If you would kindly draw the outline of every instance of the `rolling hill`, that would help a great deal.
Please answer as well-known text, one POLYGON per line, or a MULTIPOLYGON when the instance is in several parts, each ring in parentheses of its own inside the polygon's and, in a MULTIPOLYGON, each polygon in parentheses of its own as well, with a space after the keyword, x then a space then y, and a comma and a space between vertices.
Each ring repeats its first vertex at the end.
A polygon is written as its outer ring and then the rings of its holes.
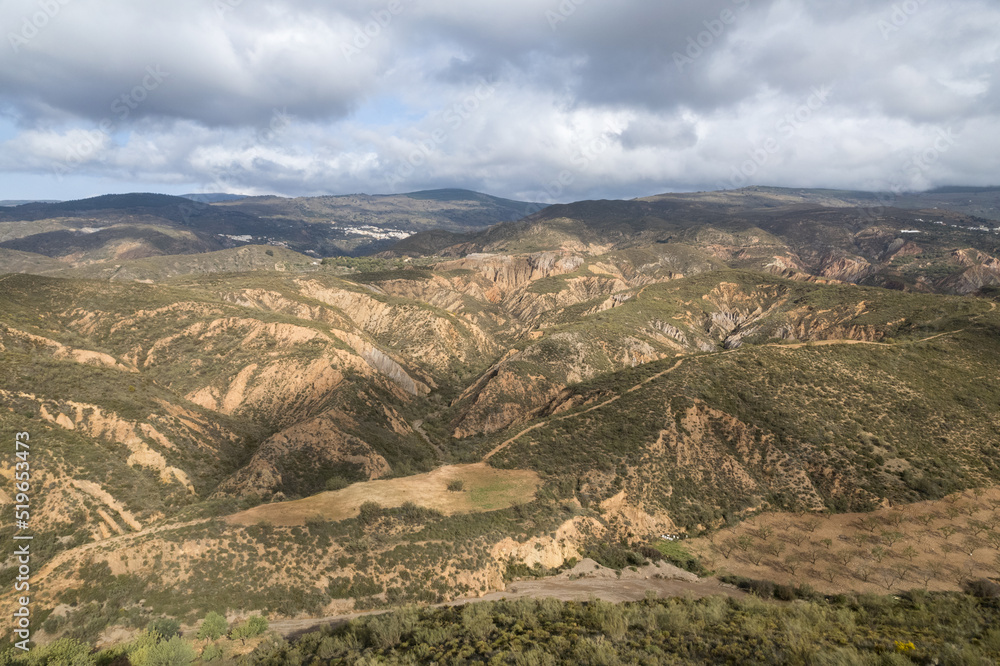
MULTIPOLYGON (((837 193, 754 190, 557 206, 460 237, 444 231, 413 236, 392 254, 317 260, 281 247, 256 246, 98 261, 98 241, 79 265, 46 275, 8 273, 0 277, 0 437, 27 430, 38 447, 32 454, 38 624, 44 638, 67 636, 94 641, 107 630, 131 632, 164 615, 193 623, 210 611, 313 617, 466 597, 504 589, 513 578, 555 572, 589 556, 617 566, 663 556, 661 534, 695 536, 735 530, 758 515, 862 515, 1000 485, 1000 394, 993 379, 1000 370, 997 233, 964 213, 886 208, 873 217, 837 193)), ((948 524, 977 544, 966 558, 970 574, 996 577, 986 506, 948 524)), ((277 219, 291 202, 252 198, 211 205, 207 216, 277 219)), ((409 194, 432 217, 448 206, 506 206, 459 192, 409 194)), ((6 247, 3 258, 40 272, 63 260, 6 247)), ((167 216, 178 202, 153 196, 130 201, 167 216)), ((169 227, 176 243, 204 238, 180 221, 169 227)), ((392 208, 406 203, 356 198, 336 205, 392 208)), ((705 573, 686 551, 666 549, 672 559, 705 573)), ((956 591, 965 579, 941 573, 937 587, 956 591)), ((857 558, 888 557, 873 540, 857 558)), ((325 198, 296 213, 332 211, 325 198)), ((0 579, 13 581, 17 562, 6 560, 0 579)), ((0 470, 9 480, 15 471, 9 459, 0 470)), ((46 236, 47 248, 69 242, 46 236)))

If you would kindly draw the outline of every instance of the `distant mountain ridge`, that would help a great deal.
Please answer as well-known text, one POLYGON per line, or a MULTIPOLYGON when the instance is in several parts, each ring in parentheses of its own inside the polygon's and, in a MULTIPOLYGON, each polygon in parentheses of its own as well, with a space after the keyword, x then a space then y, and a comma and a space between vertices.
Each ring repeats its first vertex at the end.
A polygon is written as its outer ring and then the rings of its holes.
MULTIPOLYGON (((0 210, 0 248, 60 259, 74 266, 106 261, 215 251, 245 245, 273 245, 317 257, 366 254, 383 250, 399 239, 424 230, 466 233, 525 216, 542 208, 539 204, 520 202, 465 190, 451 189, 392 195, 342 195, 291 199, 273 196, 245 196, 219 193, 176 196, 153 193, 108 194, 75 201, 37 202, 0 210)), ((18 266, 33 265, 19 259, 18 266)))

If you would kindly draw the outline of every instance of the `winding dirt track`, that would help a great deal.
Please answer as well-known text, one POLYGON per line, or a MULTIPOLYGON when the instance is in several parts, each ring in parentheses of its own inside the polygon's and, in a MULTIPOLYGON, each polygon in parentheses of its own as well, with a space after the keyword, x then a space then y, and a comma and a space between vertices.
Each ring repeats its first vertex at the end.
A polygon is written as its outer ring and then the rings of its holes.
POLYGON ((135 540, 142 537, 204 523, 210 521, 209 517, 181 523, 172 523, 160 525, 135 532, 131 532, 106 539, 84 544, 58 554, 41 568, 37 575, 38 579, 43 579, 54 569, 67 560, 93 550, 107 546, 113 546, 135 540))
MULTIPOLYGON (((668 369, 649 377, 626 391, 607 400, 582 411, 539 422, 522 430, 493 449, 483 457, 482 462, 486 462, 495 455, 505 449, 524 435, 551 422, 560 421, 581 416, 606 406, 615 402, 622 397, 663 376, 672 372, 682 365, 685 359, 681 359, 668 369)), ((859 344, 877 346, 892 347, 917 344, 945 336, 960 333, 966 329, 952 330, 917 340, 895 343, 887 343, 847 339, 825 340, 797 343, 770 343, 763 345, 755 345, 755 347, 764 346, 785 349, 799 349, 813 347, 840 345, 854 345, 859 344)), ((722 354, 728 354, 742 351, 741 348, 716 352, 722 354)), ((996 303, 991 303, 991 313, 996 307, 996 303)))
POLYGON ((619 394, 603 402, 593 406, 585 410, 540 422, 521 431, 517 434, 499 445, 485 455, 482 461, 486 462, 492 457, 506 448, 515 441, 524 435, 544 425, 552 422, 565 420, 581 416, 606 406, 615 402, 625 395, 633 392, 645 385, 663 376, 672 372, 682 365, 683 358, 666 370, 651 376, 626 391, 625 393, 619 394))

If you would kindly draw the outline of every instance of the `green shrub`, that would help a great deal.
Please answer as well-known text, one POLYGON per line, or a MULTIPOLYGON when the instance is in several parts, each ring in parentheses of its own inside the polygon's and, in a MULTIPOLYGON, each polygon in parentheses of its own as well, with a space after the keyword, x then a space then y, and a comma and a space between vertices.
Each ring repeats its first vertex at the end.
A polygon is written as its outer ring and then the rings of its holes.
POLYGON ((157 634, 163 639, 169 639, 179 634, 180 628, 180 622, 174 618, 159 618, 150 622, 146 627, 147 631, 153 632, 157 634))
POLYGON ((378 521, 384 514, 383 508, 377 502, 367 501, 360 506, 358 520, 363 525, 370 525, 378 521))
POLYGON ((243 622, 232 629, 231 636, 234 640, 238 639, 245 643, 246 639, 257 636, 267 631, 269 625, 267 619, 258 614, 250 616, 243 622))
POLYGON ((229 627, 228 623, 224 616, 217 612, 211 611, 206 616, 198 630, 197 638, 202 640, 206 639, 215 640, 228 633, 229 627))
POLYGON ((154 631, 146 630, 125 649, 131 666, 185 666, 192 663, 197 657, 194 647, 187 641, 175 636, 167 640, 161 640, 161 635, 154 631))

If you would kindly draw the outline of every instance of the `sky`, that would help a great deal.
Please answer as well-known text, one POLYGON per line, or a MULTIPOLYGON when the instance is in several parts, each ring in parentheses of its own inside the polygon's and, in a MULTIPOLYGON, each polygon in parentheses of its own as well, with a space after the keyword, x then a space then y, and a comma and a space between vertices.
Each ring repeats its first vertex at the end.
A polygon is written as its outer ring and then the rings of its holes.
POLYGON ((3 0, 0 9, 0 199, 72 199, 118 192, 220 192, 298 196, 395 193, 446 187, 466 188, 515 199, 549 203, 762 185, 880 190, 919 190, 945 185, 1000 185, 1000 4, 993 0, 173 0, 3 0))

